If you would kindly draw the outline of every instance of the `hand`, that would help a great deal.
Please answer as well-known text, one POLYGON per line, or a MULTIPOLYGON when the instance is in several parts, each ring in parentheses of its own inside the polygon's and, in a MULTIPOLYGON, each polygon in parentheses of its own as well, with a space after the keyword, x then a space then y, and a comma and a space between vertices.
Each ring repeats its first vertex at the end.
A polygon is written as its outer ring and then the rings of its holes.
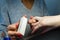
POLYGON ((15 22, 17 23, 12 24, 7 27, 8 31, 8 34, 11 38, 11 40, 16 40, 15 35, 17 36, 19 33, 17 31, 17 27, 18 29, 19 22, 15 22))
POLYGON ((44 27, 49 26, 51 26, 49 27, 54 26, 55 26, 56 22, 57 21, 53 21, 56 20, 56 17, 52 16, 46 16, 42 17, 34 16, 36 17, 31 17, 29 21, 29 22, 32 27, 32 31, 33 29, 32 33, 33 33, 38 29, 41 27, 46 26, 44 27), (36 20, 37 20, 37 21, 36 22, 36 20))
POLYGON ((31 32, 33 33, 38 29, 41 27, 42 27, 42 22, 41 24, 42 20, 43 17, 35 17, 31 16, 29 22, 30 25, 33 31, 31 32))
POLYGON ((9 36, 10 35, 13 35, 18 34, 17 30, 19 23, 19 22, 12 24, 7 27, 8 31, 9 36))

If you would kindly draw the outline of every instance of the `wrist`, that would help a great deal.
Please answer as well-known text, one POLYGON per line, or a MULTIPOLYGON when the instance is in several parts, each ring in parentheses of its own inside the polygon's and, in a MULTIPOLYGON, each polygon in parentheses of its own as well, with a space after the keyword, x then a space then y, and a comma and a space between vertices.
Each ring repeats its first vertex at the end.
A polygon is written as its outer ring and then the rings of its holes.
POLYGON ((44 16, 42 21, 42 25, 45 26, 54 26, 55 22, 55 18, 52 16, 44 16))
POLYGON ((49 26, 57 26, 55 27, 60 26, 60 15, 56 15, 58 16, 44 16, 42 23, 43 24, 46 26, 46 25, 49 26))

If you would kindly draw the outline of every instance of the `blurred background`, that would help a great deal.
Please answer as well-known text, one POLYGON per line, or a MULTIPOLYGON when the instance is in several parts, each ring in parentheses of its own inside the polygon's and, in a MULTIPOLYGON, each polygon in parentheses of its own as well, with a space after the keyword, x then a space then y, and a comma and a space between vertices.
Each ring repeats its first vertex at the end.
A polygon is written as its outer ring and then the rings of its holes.
POLYGON ((50 14, 51 15, 55 15, 60 13, 60 0, 45 0, 46 6, 47 4, 48 11, 50 14))

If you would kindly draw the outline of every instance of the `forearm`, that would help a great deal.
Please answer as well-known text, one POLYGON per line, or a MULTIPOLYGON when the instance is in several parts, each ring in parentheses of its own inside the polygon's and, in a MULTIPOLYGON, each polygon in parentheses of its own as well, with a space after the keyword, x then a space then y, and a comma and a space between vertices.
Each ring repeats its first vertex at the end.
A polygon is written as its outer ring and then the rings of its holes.
POLYGON ((57 16, 46 16, 46 20, 45 18, 44 21, 45 25, 52 26, 57 26, 55 27, 60 26, 60 15, 55 15, 57 16))

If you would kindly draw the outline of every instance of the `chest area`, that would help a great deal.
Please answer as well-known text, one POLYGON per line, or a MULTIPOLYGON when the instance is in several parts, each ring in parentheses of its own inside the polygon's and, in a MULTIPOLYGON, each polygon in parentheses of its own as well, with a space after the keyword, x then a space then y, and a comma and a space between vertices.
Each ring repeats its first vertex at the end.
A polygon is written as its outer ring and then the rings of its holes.
POLYGON ((12 22, 18 21, 23 15, 27 15, 28 19, 30 16, 43 16, 42 11, 43 13, 42 6, 42 5, 40 1, 35 1, 31 9, 32 10, 27 9, 22 2, 16 1, 16 4, 15 1, 12 2, 10 3, 11 2, 8 3, 9 5, 8 4, 10 18, 11 18, 12 22))

